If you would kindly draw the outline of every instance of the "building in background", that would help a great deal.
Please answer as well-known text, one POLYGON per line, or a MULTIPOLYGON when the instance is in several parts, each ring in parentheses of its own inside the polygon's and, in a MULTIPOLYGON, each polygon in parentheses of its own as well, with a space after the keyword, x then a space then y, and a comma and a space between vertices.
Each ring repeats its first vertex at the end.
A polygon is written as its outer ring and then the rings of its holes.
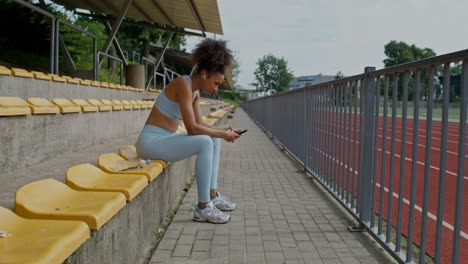
POLYGON ((317 74, 319 75, 315 75, 305 76, 295 77, 289 84, 288 90, 292 90, 302 88, 306 86, 314 85, 325 82, 331 81, 336 79, 336 75, 327 75, 317 74))

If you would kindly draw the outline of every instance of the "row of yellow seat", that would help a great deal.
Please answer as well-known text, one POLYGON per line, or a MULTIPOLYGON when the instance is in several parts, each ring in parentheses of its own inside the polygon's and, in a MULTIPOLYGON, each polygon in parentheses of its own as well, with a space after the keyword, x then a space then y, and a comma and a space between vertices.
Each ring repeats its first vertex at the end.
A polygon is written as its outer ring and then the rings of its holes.
MULTIPOLYGON (((90 236, 90 230, 98 230, 126 205, 126 201, 130 201, 135 197, 168 166, 168 162, 160 160, 154 160, 143 168, 120 171, 116 171, 116 165, 119 161, 138 158, 135 147, 131 145, 120 148, 120 155, 109 153, 100 155, 98 159, 98 168, 88 163, 77 165, 68 169, 66 173, 66 184, 51 178, 32 182, 18 189, 15 195, 15 213, 0 206, 0 263, 61 263, 85 242, 90 236)), ((214 124, 219 118, 223 117, 218 110, 203 120, 210 124, 214 124)), ((178 133, 184 133, 185 129, 182 124, 178 129, 178 133)), ((224 115, 229 112, 225 110, 224 115)))
POLYGON ((64 114, 68 113, 114 111, 140 109, 151 109, 154 102, 153 100, 110 100, 104 99, 100 100, 96 99, 91 99, 87 100, 81 99, 74 99, 70 100, 65 98, 55 98, 50 101, 44 98, 31 97, 24 100, 18 97, 0 96, 0 117, 5 116, 11 116, 35 114, 55 114, 60 113, 64 114))
POLYGON ((8 68, 4 66, 0 66, 0 75, 14 76, 19 77, 28 78, 32 78, 36 79, 56 82, 74 84, 81 84, 79 85, 98 87, 114 89, 125 90, 138 92, 142 92, 145 90, 126 85, 124 85, 106 82, 96 81, 72 77, 63 75, 61 76, 55 74, 51 74, 37 71, 28 71, 24 69, 18 68, 8 68))

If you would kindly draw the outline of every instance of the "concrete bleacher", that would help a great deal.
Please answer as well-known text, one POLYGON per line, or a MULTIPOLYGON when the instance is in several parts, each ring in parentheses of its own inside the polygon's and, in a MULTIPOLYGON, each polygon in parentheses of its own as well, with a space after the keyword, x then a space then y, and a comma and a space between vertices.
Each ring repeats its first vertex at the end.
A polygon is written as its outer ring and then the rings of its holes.
MULTIPOLYGON (((107 89, 92 87, 97 91, 75 91, 83 88, 76 84, 53 80, 34 79, 21 70, 17 75, 0 74, 0 97, 6 98, 5 109, 12 100, 29 112, 19 115, 0 115, 0 128, 3 132, 0 153, 4 158, 0 168, 0 211, 9 217, 0 217, 0 241, 5 247, 0 248, 0 260, 15 263, 62 263, 66 258, 66 263, 141 263, 150 252, 155 236, 147 230, 157 230, 186 184, 194 175, 194 158, 169 164, 163 161, 154 161, 140 170, 117 172, 112 170, 112 165, 117 159, 132 158, 132 147, 125 157, 118 156, 120 147, 133 144, 147 117, 156 93, 144 93, 133 91, 131 95, 121 94, 117 97, 110 96, 107 89), (67 224, 57 224, 60 228, 54 232, 44 232, 44 236, 52 235, 47 239, 35 239, 34 234, 29 235, 25 233, 49 226, 62 222, 67 224), (84 112, 85 104, 95 108, 92 112, 84 112), (36 94, 35 86, 41 87, 43 94, 36 94), (132 110, 123 110, 127 101, 132 110), (27 224, 32 228, 21 228, 27 224), (20 254, 26 250, 29 254, 20 254), (63 114, 68 111, 75 112, 63 114), (29 250, 33 248, 42 250, 29 250)), ((216 118, 216 125, 225 122, 225 116, 216 118)), ((206 103, 203 112, 208 112, 212 103, 206 103)), ((126 93, 130 91, 116 91, 126 93)))

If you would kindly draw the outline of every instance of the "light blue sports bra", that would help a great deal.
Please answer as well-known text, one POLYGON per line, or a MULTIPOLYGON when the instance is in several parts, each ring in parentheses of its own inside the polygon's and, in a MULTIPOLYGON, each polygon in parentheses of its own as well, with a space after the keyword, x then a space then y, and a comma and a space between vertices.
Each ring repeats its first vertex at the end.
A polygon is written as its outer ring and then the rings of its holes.
MULTIPOLYGON (((165 93, 165 89, 163 89, 163 90, 158 96, 154 104, 154 108, 155 107, 162 113, 168 117, 172 119, 180 120, 181 118, 180 108, 178 103, 173 101, 167 97, 165 93)), ((192 86, 191 77, 187 75, 183 75, 183 76, 189 83, 190 88, 192 86)), ((193 95, 192 101, 194 100, 195 96, 194 92, 193 95)))

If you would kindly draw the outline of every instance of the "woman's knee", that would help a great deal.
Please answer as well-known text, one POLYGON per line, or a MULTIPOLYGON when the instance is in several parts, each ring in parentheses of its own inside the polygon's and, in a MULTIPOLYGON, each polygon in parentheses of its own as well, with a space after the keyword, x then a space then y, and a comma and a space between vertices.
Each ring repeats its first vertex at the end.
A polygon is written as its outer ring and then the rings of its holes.
POLYGON ((207 149, 212 149, 214 144, 210 136, 204 135, 197 135, 193 137, 195 137, 195 141, 197 145, 200 149, 200 150, 207 149))

